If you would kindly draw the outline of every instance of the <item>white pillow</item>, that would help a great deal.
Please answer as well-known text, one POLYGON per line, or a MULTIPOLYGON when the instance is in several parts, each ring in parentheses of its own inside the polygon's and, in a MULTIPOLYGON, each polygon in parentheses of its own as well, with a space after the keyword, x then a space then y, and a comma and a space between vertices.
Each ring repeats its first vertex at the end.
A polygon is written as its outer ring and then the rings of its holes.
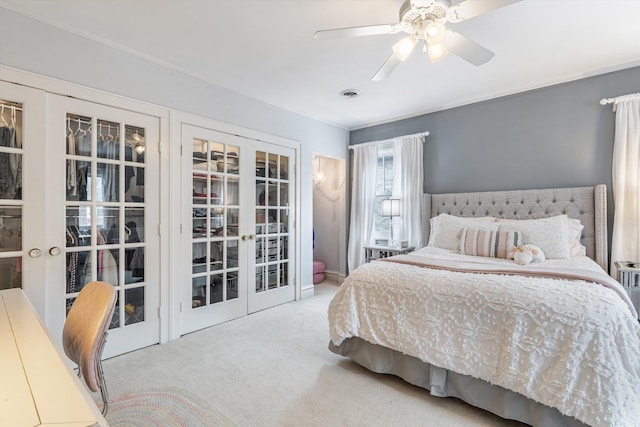
POLYGON ((499 224, 495 222, 496 219, 492 217, 483 217, 479 218, 469 217, 459 217, 446 214, 441 214, 436 217, 431 218, 430 223, 431 227, 429 241, 427 246, 457 251, 459 250, 459 243, 458 239, 460 231, 464 228, 469 228, 492 231, 497 231, 499 224))
POLYGON ((547 258, 554 258, 559 259, 572 257, 569 246, 568 218, 565 214, 552 217, 527 220, 516 220, 502 219, 498 220, 500 230, 511 231, 519 231, 522 233, 524 244, 534 244, 541 248, 547 258))
POLYGON ((568 230, 568 241, 571 257, 580 256, 586 256, 586 250, 585 246, 580 243, 581 235, 584 227, 578 219, 567 218, 568 230))

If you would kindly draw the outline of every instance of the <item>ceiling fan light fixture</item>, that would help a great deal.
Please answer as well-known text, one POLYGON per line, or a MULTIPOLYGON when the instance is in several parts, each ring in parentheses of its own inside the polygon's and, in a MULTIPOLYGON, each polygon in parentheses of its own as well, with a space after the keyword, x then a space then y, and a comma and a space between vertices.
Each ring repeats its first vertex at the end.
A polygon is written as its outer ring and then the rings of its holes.
POLYGON ((431 61, 434 64, 438 62, 444 58, 448 53, 448 51, 444 44, 438 43, 439 44, 428 45, 427 48, 428 54, 431 61))
POLYGON ((430 21, 426 26, 424 32, 424 38, 427 44, 432 45, 438 44, 442 42, 446 34, 446 30, 444 25, 442 23, 434 21, 430 21))
POLYGON ((409 36, 404 38, 399 41, 395 44, 394 44, 392 49, 395 56, 401 61, 405 61, 408 56, 410 55, 417 44, 418 40, 413 34, 409 36))

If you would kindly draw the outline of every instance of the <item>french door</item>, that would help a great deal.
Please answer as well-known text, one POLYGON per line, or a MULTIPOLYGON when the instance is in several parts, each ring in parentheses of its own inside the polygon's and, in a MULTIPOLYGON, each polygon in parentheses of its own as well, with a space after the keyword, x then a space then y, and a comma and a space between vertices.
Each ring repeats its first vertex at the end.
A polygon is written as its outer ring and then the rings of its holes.
POLYGON ((47 275, 52 294, 47 300, 48 325, 54 336, 61 336, 66 313, 82 288, 91 281, 100 280, 113 284, 117 291, 117 300, 104 353, 106 357, 126 352, 159 342, 159 190, 159 118, 56 95, 48 95, 47 138, 48 149, 46 181, 47 185, 47 214, 52 243, 47 252, 51 260, 47 265, 47 275))
POLYGON ((117 288, 118 299, 104 355, 109 357, 159 342, 159 275, 158 271, 159 239, 157 232, 159 221, 158 155, 159 125, 158 118, 60 96, 0 81, 0 288, 22 287, 55 339, 60 342, 67 311, 84 285, 93 280, 104 280, 117 288))
POLYGON ((46 319, 46 301, 51 292, 46 286, 47 278, 45 267, 46 253, 40 257, 41 248, 47 240, 46 215, 43 207, 47 195, 43 173, 45 166, 45 127, 43 122, 45 115, 45 92, 0 81, 0 289, 22 288, 36 309, 42 319, 46 319), (36 257, 27 256, 30 251, 36 257))
POLYGON ((295 201, 295 151, 291 148, 261 142, 183 123, 182 127, 183 155, 183 193, 185 201, 183 211, 182 251, 186 259, 182 273, 185 280, 182 295, 181 333, 186 333, 282 303, 293 300, 295 295, 294 276, 295 267, 293 226, 295 201))

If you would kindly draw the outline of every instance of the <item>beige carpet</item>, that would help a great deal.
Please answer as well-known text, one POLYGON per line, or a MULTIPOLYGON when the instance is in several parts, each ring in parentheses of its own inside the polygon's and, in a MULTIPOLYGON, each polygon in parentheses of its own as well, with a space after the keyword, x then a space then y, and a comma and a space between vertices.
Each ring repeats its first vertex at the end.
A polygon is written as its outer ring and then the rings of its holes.
POLYGON ((329 302, 338 286, 325 281, 316 287, 314 297, 283 305, 187 335, 176 341, 143 349, 105 361, 105 372, 112 401, 129 394, 156 390, 180 388, 208 403, 220 416, 240 426, 488 426, 521 425, 509 422, 452 398, 443 399, 430 396, 428 391, 410 385, 395 377, 375 374, 328 350, 328 325, 326 311, 329 302))

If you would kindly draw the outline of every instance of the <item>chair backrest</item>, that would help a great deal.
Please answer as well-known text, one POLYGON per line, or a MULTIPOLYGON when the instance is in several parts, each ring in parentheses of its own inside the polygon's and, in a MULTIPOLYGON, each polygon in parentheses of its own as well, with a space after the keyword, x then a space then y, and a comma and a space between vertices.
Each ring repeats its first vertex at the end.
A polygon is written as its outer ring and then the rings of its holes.
POLYGON ((98 377, 98 363, 101 356, 104 336, 108 329, 115 307, 116 297, 116 290, 110 283, 95 281, 84 286, 77 297, 68 313, 63 330, 63 346, 66 354, 78 367, 89 389, 94 392, 100 390, 100 383, 98 377))

